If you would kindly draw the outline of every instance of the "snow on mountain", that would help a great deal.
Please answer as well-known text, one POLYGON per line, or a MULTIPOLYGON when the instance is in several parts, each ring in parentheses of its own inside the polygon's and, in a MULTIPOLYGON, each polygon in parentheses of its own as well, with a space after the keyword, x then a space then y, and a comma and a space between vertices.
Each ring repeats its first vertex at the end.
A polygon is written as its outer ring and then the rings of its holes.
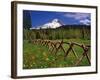
POLYGON ((45 29, 50 28, 54 29, 59 27, 63 25, 60 21, 61 20, 55 19, 51 20, 53 21, 47 23, 43 25, 38 27, 39 28, 29 28, 32 29, 45 29))
POLYGON ((53 21, 45 24, 41 27, 42 29, 51 28, 57 28, 61 26, 62 26, 62 25, 58 19, 54 19, 53 21))

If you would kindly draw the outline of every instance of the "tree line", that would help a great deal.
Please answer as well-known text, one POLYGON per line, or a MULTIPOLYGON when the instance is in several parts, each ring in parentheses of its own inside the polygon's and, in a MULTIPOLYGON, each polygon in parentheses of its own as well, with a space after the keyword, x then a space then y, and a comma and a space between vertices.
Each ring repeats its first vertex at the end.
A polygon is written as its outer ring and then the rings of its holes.
POLYGON ((90 30, 90 26, 82 25, 64 25, 66 26, 62 26, 58 28, 54 29, 49 28, 47 29, 35 29, 31 30, 24 28, 24 32, 23 30, 24 34, 23 36, 24 40, 35 39, 47 39, 51 40, 60 39, 74 39, 72 38, 76 39, 74 38, 85 39, 90 39, 91 34, 90 30))

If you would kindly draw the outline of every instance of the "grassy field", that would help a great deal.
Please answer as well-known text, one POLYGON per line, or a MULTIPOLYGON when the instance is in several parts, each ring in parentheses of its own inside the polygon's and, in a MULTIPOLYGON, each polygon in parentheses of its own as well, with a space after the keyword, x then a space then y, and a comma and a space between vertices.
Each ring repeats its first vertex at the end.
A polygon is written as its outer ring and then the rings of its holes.
MULTIPOLYGON (((62 67, 74 67, 77 60, 77 59, 73 54, 71 51, 70 53, 67 57, 65 61, 64 59, 64 54, 62 50, 60 50, 58 51, 56 57, 54 53, 50 53, 52 52, 50 51, 49 50, 46 46, 38 45, 31 43, 30 43, 26 40, 24 40, 23 51, 24 51, 23 56, 23 69, 28 69, 43 68, 47 68, 62 67)), ((67 39, 63 41, 70 42, 77 42, 81 44, 90 44, 90 40, 74 39, 69 39, 67 40, 67 39)), ((83 51, 82 48, 78 47, 79 46, 74 46, 74 49, 78 56, 79 57, 81 56, 83 51)), ((85 56, 84 58, 80 64, 77 66, 88 66, 90 65, 87 60, 85 56)), ((63 45, 64 48, 67 52, 67 49, 70 47, 67 45, 63 45)), ((89 52, 89 57, 90 55, 90 50, 89 52)))

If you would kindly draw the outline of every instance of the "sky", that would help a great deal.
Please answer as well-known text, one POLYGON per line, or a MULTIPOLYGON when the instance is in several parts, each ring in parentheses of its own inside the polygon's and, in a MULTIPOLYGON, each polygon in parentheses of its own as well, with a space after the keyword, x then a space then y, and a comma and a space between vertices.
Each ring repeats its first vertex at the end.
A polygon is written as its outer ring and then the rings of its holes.
POLYGON ((45 11, 35 11, 25 10, 24 9, 23 14, 26 14, 27 17, 27 14, 30 14, 31 18, 31 23, 32 27, 37 27, 45 24, 52 21, 53 19, 57 19, 61 21, 63 24, 68 25, 84 25, 82 24, 86 25, 90 25, 91 23, 91 14, 90 13, 86 13, 72 12, 59 12, 45 11))

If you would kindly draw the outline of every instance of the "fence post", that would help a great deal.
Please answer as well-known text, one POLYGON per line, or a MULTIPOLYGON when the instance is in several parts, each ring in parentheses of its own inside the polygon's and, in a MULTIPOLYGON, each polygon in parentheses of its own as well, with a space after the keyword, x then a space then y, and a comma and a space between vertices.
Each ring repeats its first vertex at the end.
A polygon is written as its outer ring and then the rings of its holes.
POLYGON ((82 47, 84 51, 82 55, 79 60, 80 61, 77 61, 75 65, 76 65, 76 66, 80 64, 80 63, 86 55, 87 61, 88 59, 89 64, 91 64, 90 60, 87 54, 88 54, 88 52, 89 48, 83 45, 82 46, 82 47))

